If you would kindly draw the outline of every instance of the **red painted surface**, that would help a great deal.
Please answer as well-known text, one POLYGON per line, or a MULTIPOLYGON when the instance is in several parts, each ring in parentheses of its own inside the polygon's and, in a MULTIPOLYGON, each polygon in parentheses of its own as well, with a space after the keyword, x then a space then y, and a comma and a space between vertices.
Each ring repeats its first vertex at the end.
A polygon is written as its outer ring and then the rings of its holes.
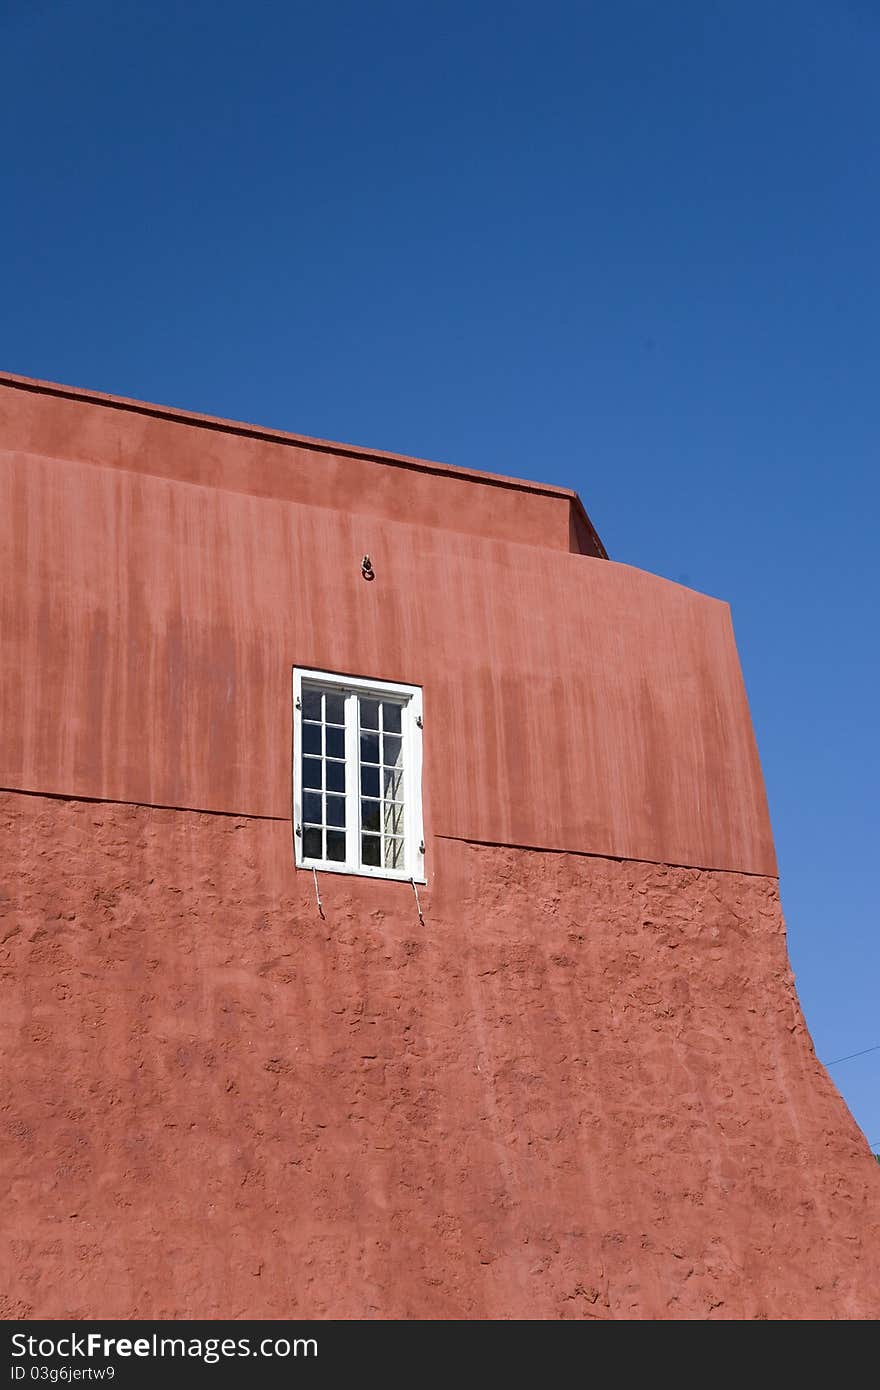
POLYGON ((6 874, 0 1040, 16 1063, 4 1087, 2 1286, 7 1316, 674 1317, 876 1317, 880 1311, 880 1185, 875 1161, 814 1054, 793 992, 775 879, 439 842, 434 887, 422 891, 426 925, 420 927, 409 885, 323 876, 324 923, 317 915, 311 877, 291 869, 289 827, 279 822, 5 795, 0 804, 6 874))
MULTIPOLYGON (((126 469, 4 451, 0 459, 0 508, 8 566, 1 599, 6 648, 0 681, 0 786, 286 818, 290 804, 290 672, 294 664, 420 684, 425 693, 428 831, 472 839, 764 873, 776 870, 762 779, 726 605, 629 567, 553 549, 363 515, 341 485, 318 506, 164 479, 126 469), (378 579, 365 585, 359 564, 367 551, 378 579)), ((112 441, 95 435, 96 461, 112 456, 112 441)), ((113 411, 91 405, 97 425, 117 419, 113 411)), ((522 527, 527 529, 534 499, 524 498, 522 527)), ((212 450, 217 432, 201 431, 212 450)))
POLYGON ((602 557, 605 551, 576 493, 570 490, 256 427, 0 373, 0 438, 4 448, 150 474, 259 496, 351 511, 361 514, 602 557))
POLYGON ((0 1035, 8 1066, 4 1105, 5 1316, 676 1317, 865 1317, 879 1314, 880 1176, 863 1140, 811 1050, 788 969, 763 784, 726 605, 607 559, 574 494, 8 379, 0 388, 0 631, 0 812, 7 877, 0 905, 0 1035), (296 664, 423 686, 427 869, 422 928, 409 885, 324 875, 320 919, 311 875, 294 870, 290 826, 291 667, 296 664), (360 578, 363 553, 372 555, 376 582, 360 578))

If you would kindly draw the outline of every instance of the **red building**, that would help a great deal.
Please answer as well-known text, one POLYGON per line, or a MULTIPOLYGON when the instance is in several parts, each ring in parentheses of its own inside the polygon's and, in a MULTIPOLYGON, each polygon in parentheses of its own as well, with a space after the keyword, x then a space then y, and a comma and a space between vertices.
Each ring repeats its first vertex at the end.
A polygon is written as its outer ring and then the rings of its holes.
POLYGON ((789 969, 765 795, 727 605, 608 559, 575 493, 6 376, 0 379, 0 447, 4 526, 2 707, 4 1128, 7 1317, 861 1317, 880 1314, 880 1179, 867 1146, 812 1050, 789 969))

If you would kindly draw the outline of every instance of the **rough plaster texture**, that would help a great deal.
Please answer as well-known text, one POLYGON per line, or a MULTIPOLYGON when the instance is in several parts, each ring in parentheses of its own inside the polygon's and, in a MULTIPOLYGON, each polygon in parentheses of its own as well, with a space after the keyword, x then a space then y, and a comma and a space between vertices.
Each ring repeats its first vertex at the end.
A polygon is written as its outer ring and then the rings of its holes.
POLYGON ((317 915, 311 875, 294 872, 286 822, 4 794, 0 806, 4 856, 1 1035, 8 1068, 2 1099, 5 1316, 546 1318, 865 1317, 880 1314, 880 1176, 867 1146, 814 1054, 795 995, 774 878, 437 841, 422 928, 409 886, 322 875, 325 921, 317 915))

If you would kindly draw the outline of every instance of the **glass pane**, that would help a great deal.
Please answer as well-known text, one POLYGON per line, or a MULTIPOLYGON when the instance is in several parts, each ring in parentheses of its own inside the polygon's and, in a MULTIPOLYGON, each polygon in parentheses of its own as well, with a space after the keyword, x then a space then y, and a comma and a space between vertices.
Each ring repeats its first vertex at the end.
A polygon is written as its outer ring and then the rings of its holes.
POLYGON ((378 867, 380 864, 380 841, 379 837, 374 835, 364 834, 362 837, 362 864, 368 866, 374 866, 378 867))
POLYGON ((322 798, 320 792, 314 792, 304 791, 303 796, 302 818, 304 822, 320 825, 323 819, 322 812, 322 798))
POLYGON ((402 748, 402 740, 400 736, 388 734, 383 736, 383 762, 390 767, 399 768, 402 764, 401 750, 402 748))
POLYGON ((312 724, 304 723, 302 729, 302 749, 305 754, 321 754, 321 726, 317 724, 312 724))
POLYGON ((403 804, 385 804, 383 817, 385 834, 399 836, 403 834, 403 804))
POLYGON ((345 827, 345 796, 327 795, 326 802, 326 824, 331 827, 345 827))
POLYGON ((360 724, 362 729, 379 729, 379 701, 361 697, 359 702, 360 704, 360 724))
POLYGON ((325 719, 328 724, 344 725, 344 696, 339 693, 327 691, 325 697, 325 719))
POLYGON ((403 850, 403 840, 398 838, 385 840, 385 867, 389 868, 402 869, 404 865, 403 850))
POLYGON ((379 734, 361 733, 360 740, 360 753, 361 761, 376 764, 379 762, 379 734))
POLYGON ((401 730, 401 706, 395 703, 385 702, 383 705, 383 729, 387 732, 400 734, 401 730))
POLYGON ((403 797, 403 773, 384 767, 382 771, 383 795, 387 800, 401 801, 403 797))
POLYGON ((304 720, 314 720, 320 722, 322 717, 321 708, 321 690, 302 688, 302 716, 304 720))
POLYGON ((365 765, 361 767, 361 795, 371 797, 379 797, 379 785, 380 769, 377 767, 373 767, 365 765))
POLYGON ((380 831, 380 805, 379 801, 361 800, 361 822, 363 831, 376 832, 380 831))
POLYGON ((321 788, 321 760, 309 757, 304 757, 302 761, 303 773, 303 784, 304 788, 321 788))
POLYGON ((322 842, 322 837, 323 831, 319 828, 304 828, 303 833, 303 852, 305 857, 311 859, 323 859, 322 842))
POLYGON ((326 730, 326 757, 343 759, 345 755, 345 732, 343 728, 328 726, 326 730))
POLYGON ((327 860, 335 862, 344 862, 345 858, 345 848, 346 838, 344 832, 336 830, 327 830, 327 860))
POLYGON ((328 791, 345 792, 345 764, 341 762, 325 762, 326 774, 326 787, 328 791))

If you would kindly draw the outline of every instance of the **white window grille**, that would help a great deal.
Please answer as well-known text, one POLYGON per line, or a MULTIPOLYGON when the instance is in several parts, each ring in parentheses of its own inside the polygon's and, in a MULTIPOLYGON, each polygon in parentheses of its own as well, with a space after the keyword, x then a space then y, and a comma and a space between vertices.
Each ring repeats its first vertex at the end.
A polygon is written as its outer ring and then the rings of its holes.
POLYGON ((422 693, 420 687, 338 677, 334 674, 293 668, 294 719, 293 794, 296 863, 297 867, 425 882, 421 792, 422 693))

